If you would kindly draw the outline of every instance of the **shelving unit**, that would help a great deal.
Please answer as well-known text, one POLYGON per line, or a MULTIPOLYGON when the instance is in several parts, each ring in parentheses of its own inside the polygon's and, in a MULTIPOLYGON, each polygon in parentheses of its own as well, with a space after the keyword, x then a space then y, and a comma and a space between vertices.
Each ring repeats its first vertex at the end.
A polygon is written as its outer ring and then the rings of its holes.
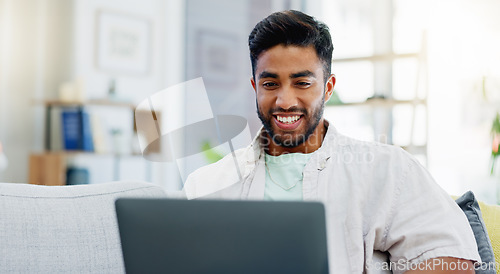
MULTIPOLYGON (((133 104, 125 102, 106 100, 91 100, 84 102, 71 102, 55 100, 47 100, 49 101, 38 102, 44 105, 45 109, 45 143, 45 148, 47 151, 51 151, 51 129, 52 125, 51 122, 51 118, 52 110, 57 107, 61 108, 68 107, 75 107, 81 110, 87 106, 99 106, 104 107, 125 108, 129 109, 132 113, 132 117, 134 117, 134 113, 135 107, 133 104)), ((132 123, 135 125, 135 121, 133 119, 132 123)))
MULTIPOLYGON (((393 109, 397 106, 401 106, 406 105, 412 108, 412 115, 410 119, 410 141, 406 144, 397 144, 414 155, 419 155, 424 157, 427 165, 428 116, 427 97, 428 84, 427 75, 426 50, 426 41, 424 32, 423 36, 421 50, 416 53, 409 53, 399 54, 391 53, 387 54, 345 58, 334 59, 333 64, 343 63, 347 63, 368 61, 374 64, 378 62, 384 62, 391 65, 393 61, 404 58, 413 58, 417 60, 417 70, 415 92, 414 98, 407 100, 397 100, 392 98, 392 90, 388 91, 389 96, 383 96, 386 98, 369 98, 363 102, 359 102, 335 104, 327 104, 327 107, 332 108, 354 107, 359 108, 369 108, 373 112, 381 109, 386 110, 389 114, 388 116, 391 121, 382 121, 387 125, 385 134, 392 137, 393 123, 392 125, 393 109), (416 114, 418 106, 425 108, 425 143, 421 144, 415 143, 416 121, 416 114)), ((375 129, 375 124, 371 126, 375 129)), ((392 140, 388 143, 392 144, 392 140)), ((375 132, 375 136, 378 134, 375 132)))
MULTIPOLYGON (((119 111, 131 112, 131 120, 124 120, 124 123, 130 123, 130 128, 133 130, 131 134, 135 133, 135 105, 127 102, 108 100, 91 100, 83 102, 72 102, 56 100, 47 100, 45 101, 36 101, 34 104, 41 105, 45 108, 44 143, 44 152, 32 154, 30 158, 30 183, 41 184, 65 184, 66 168, 69 160, 79 159, 80 162, 85 162, 106 161, 113 164, 109 165, 107 171, 112 172, 112 180, 118 180, 119 178, 121 161, 130 158, 142 158, 142 154, 129 148, 130 153, 124 153, 114 150, 104 152, 98 151, 66 150, 62 142, 62 148, 56 148, 52 147, 52 138, 55 138, 52 128, 54 126, 54 117, 57 117, 57 113, 53 113, 54 109, 58 108, 62 109, 67 108, 72 108, 81 111, 90 109, 90 112, 98 110, 103 111, 107 111, 113 109, 123 109, 119 111), (43 169, 49 169, 58 175, 45 176, 45 173, 50 173, 51 171, 44 172, 43 169), (90 156, 92 160, 88 160, 90 156)), ((149 164, 146 162, 144 167, 146 176, 144 179, 148 180, 151 173, 149 164)), ((107 127, 105 130, 110 131, 107 127)), ((127 136, 131 138, 134 136, 127 136)))

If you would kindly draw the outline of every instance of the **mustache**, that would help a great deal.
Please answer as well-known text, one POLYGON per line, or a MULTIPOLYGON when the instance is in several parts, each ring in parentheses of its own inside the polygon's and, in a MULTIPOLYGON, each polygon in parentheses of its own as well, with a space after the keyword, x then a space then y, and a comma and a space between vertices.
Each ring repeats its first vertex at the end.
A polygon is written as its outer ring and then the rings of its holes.
POLYGON ((276 107, 269 110, 269 115, 271 115, 276 112, 285 113, 303 113, 301 114, 307 115, 307 109, 304 108, 292 107, 288 109, 285 109, 280 107, 276 107))

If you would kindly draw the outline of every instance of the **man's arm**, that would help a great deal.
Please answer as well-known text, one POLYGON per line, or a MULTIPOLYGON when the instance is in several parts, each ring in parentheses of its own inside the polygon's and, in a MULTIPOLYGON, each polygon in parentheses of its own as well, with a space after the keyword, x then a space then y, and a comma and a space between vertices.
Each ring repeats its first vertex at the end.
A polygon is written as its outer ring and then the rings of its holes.
POLYGON ((441 257, 427 260, 419 264, 414 270, 410 270, 406 272, 406 274, 423 273, 445 274, 446 273, 471 274, 475 274, 474 267, 472 261, 466 260, 450 257, 441 257))

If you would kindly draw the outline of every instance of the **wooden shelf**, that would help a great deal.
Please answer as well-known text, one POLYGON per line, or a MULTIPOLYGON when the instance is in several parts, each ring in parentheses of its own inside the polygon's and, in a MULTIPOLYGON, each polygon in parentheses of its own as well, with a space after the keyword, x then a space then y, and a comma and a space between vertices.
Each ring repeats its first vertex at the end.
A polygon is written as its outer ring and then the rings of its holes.
POLYGON ((141 153, 129 153, 123 154, 119 153, 107 152, 94 152, 90 151, 72 150, 46 150, 42 153, 45 154, 54 154, 68 156, 79 156, 83 155, 96 156, 103 156, 124 157, 135 157, 139 156, 143 157, 141 153))
POLYGON ((413 145, 401 146, 401 148, 414 155, 427 155, 427 150, 428 148, 426 144, 422 145, 413 145))
POLYGON ((424 99, 401 100, 387 99, 371 99, 361 102, 346 103, 338 104, 328 104, 325 106, 330 107, 341 107, 356 106, 379 107, 389 107, 387 108, 393 107, 397 105, 426 105, 428 100, 424 99))
POLYGON ((108 106, 125 107, 133 109, 135 109, 135 105, 129 102, 123 101, 117 101, 105 99, 93 99, 95 100, 81 101, 71 101, 51 100, 39 101, 35 101, 36 104, 41 104, 47 107, 57 107, 55 106, 63 107, 68 106, 66 107, 75 106, 108 106))
POLYGON ((334 58, 332 62, 334 63, 347 62, 351 62, 368 61, 372 62, 381 61, 391 61, 396 59, 405 58, 419 58, 421 55, 421 53, 405 53, 403 54, 392 54, 374 55, 357 57, 339 58, 334 58))

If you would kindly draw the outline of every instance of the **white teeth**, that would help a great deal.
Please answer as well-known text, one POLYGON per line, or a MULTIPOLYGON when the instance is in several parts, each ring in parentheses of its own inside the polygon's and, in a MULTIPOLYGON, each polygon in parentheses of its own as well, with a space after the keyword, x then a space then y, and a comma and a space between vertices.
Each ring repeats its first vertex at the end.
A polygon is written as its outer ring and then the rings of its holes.
POLYGON ((277 120, 283 123, 287 123, 288 124, 296 122, 300 117, 301 116, 289 116, 287 117, 277 116, 277 120))

